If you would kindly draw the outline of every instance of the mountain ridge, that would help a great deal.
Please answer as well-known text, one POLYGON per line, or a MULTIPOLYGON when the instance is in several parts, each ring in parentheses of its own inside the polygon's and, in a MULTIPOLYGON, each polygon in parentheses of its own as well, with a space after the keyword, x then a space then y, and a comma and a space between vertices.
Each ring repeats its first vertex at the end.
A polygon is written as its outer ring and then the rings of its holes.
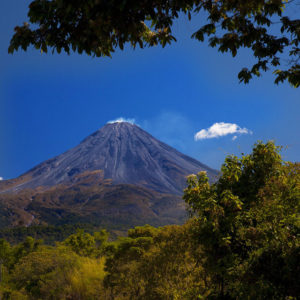
POLYGON ((115 229, 124 231, 134 226, 148 224, 156 226, 161 226, 169 224, 182 224, 187 216, 184 202, 181 197, 186 183, 186 175, 205 170, 213 181, 218 172, 158 140, 138 126, 124 122, 108 124, 93 133, 84 139, 75 147, 70 149, 59 155, 39 164, 17 178, 0 182, 0 227, 43 225, 51 225, 58 226, 71 224, 88 223, 108 229, 115 229))
POLYGON ((148 133, 136 125, 125 122, 107 124, 84 139, 76 146, 59 155, 45 161, 34 167, 14 180, 20 182, 5 189, 2 187, 9 182, 6 181, 0 182, 0 191, 4 192, 17 192, 26 188, 49 187, 64 183, 72 183, 76 175, 86 171, 103 170, 105 179, 111 179, 115 184, 123 183, 134 184, 152 189, 158 192, 181 194, 185 183, 184 177, 192 173, 196 173, 203 170, 207 172, 209 177, 213 178, 217 176, 217 171, 182 153, 168 145, 158 140, 148 133))

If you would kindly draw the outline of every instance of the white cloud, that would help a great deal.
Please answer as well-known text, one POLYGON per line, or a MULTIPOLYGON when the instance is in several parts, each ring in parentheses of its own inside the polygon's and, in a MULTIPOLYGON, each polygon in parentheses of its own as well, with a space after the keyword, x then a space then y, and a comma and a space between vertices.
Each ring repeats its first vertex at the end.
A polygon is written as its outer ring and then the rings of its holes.
POLYGON ((196 133, 194 137, 195 141, 206 139, 216 138, 230 134, 252 134, 252 132, 246 128, 242 128, 236 124, 232 123, 228 123, 220 122, 219 123, 215 123, 210 127, 206 129, 203 129, 196 133))
POLYGON ((131 124, 135 124, 135 119, 131 118, 133 119, 129 119, 121 117, 114 120, 109 121, 106 123, 110 124, 115 123, 119 123, 126 122, 131 124))
POLYGON ((236 134, 234 137, 233 135, 232 141, 236 140, 237 138, 236 134))
POLYGON ((2 177, 0 177, 0 181, 4 180, 4 178, 2 177))

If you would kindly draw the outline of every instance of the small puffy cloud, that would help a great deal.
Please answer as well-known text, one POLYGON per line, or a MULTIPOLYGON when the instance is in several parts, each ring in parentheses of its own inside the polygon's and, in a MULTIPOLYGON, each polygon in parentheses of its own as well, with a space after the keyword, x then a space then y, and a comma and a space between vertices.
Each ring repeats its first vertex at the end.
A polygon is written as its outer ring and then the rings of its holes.
POLYGON ((114 120, 109 121, 106 123, 110 124, 115 123, 119 123, 126 122, 131 124, 135 124, 135 119, 131 118, 131 119, 129 118, 125 118, 122 117, 118 118, 114 120))
POLYGON ((4 178, 2 177, 0 177, 0 181, 4 180, 4 178))
MULTIPOLYGON (((231 134, 252 134, 252 132, 246 128, 242 128, 236 124, 232 123, 228 123, 220 122, 219 123, 215 123, 210 127, 206 129, 203 129, 196 133, 194 137, 195 141, 206 139, 217 138, 223 136, 225 136, 231 134)), ((238 137, 236 136, 232 139, 234 140, 238 137)))
POLYGON ((236 140, 237 138, 236 134, 234 137, 233 135, 232 141, 236 140))

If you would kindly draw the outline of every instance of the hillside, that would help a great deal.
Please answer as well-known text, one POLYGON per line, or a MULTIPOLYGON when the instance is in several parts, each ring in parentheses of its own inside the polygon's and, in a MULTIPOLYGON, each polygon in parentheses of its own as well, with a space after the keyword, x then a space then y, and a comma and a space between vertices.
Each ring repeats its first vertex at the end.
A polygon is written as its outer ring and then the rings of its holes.
POLYGON ((56 157, 43 162, 17 178, 0 182, 0 226, 42 224, 63 225, 61 224, 91 223, 102 226, 122 228, 145 224, 160 225, 182 223, 186 215, 184 205, 181 197, 185 184, 187 175, 205 170, 212 181, 217 176, 217 172, 194 159, 183 154, 175 149, 156 139, 136 125, 124 122, 108 124, 86 138, 77 146, 56 157))

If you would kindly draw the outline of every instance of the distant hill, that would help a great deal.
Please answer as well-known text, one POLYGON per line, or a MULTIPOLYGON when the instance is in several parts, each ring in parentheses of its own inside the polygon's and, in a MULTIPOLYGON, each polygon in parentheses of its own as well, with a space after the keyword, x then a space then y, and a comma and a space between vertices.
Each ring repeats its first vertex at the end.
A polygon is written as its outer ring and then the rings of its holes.
POLYGON ((42 163, 17 178, 0 182, 0 226, 42 224, 68 224, 81 222, 119 228, 149 223, 153 225, 162 225, 183 222, 185 215, 184 203, 181 198, 187 175, 204 170, 213 181, 219 173, 194 159, 183 154, 155 138, 137 126, 126 122, 120 122, 106 125, 85 139, 77 146, 60 155, 42 163))

